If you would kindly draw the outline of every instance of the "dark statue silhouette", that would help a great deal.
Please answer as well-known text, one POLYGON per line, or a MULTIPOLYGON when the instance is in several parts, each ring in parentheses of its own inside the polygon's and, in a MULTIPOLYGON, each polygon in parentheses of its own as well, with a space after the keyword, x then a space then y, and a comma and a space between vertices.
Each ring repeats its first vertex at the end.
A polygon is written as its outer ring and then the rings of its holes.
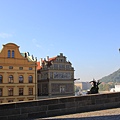
POLYGON ((99 89, 98 85, 102 83, 100 81, 96 81, 93 79, 94 80, 89 82, 92 83, 92 87, 91 87, 90 91, 87 91, 87 94, 97 94, 99 89))

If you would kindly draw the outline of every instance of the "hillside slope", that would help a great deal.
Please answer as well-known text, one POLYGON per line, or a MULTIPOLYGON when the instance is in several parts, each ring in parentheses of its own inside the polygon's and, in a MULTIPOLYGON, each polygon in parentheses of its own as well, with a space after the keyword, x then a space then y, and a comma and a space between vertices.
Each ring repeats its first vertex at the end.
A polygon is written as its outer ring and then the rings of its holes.
POLYGON ((105 83, 112 82, 117 83, 115 82, 119 83, 118 82, 120 83, 120 69, 118 69, 118 70, 109 75, 104 77, 101 79, 99 80, 102 82, 107 82, 105 83))

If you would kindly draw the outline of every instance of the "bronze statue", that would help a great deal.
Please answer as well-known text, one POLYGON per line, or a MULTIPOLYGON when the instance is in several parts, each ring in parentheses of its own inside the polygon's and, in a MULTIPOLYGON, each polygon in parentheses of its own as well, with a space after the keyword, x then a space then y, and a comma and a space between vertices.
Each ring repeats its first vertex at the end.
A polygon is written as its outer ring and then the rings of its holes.
POLYGON ((89 82, 92 83, 92 87, 91 87, 90 91, 87 92, 87 94, 97 94, 99 89, 98 85, 102 83, 99 81, 95 82, 97 81, 93 79, 94 80, 89 82))

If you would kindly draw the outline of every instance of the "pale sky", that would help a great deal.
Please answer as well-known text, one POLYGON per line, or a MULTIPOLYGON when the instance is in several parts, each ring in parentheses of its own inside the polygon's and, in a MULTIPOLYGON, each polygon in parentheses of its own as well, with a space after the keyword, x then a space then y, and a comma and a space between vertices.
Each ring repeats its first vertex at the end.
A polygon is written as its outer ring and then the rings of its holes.
POLYGON ((46 56, 53 57, 62 53, 63 53, 72 64, 75 70, 75 79, 79 78, 83 81, 89 81, 94 78, 99 79, 103 77, 112 73, 120 68, 120 54, 118 50, 120 47, 120 0, 0 0, 0 45, 2 50, 2 45, 7 43, 12 42, 20 46, 20 52, 28 52, 33 55, 39 60, 41 58, 45 58, 46 56))

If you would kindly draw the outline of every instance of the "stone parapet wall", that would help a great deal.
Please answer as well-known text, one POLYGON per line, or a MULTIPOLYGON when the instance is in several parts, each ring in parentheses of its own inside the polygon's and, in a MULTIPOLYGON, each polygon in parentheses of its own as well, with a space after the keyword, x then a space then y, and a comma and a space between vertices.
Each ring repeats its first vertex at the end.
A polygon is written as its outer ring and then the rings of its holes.
POLYGON ((38 100, 26 102, 19 102, 15 103, 1 104, 0 107, 0 120, 20 120, 25 119, 40 118, 53 116, 60 115, 75 113, 79 113, 82 112, 99 110, 111 108, 120 107, 120 92, 115 93, 99 94, 91 95, 79 96, 63 97, 47 99, 42 100, 38 100))

